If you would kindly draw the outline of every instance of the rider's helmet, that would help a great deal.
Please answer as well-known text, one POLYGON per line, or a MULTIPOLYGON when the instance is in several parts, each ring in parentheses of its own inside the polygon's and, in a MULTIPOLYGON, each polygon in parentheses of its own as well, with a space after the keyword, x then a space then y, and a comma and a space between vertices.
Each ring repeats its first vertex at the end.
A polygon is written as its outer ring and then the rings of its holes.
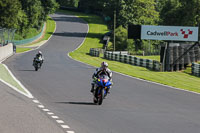
POLYGON ((105 70, 108 68, 108 63, 106 62, 102 62, 101 65, 102 69, 105 70))
POLYGON ((37 53, 42 55, 42 52, 41 51, 37 51, 39 52, 37 53))

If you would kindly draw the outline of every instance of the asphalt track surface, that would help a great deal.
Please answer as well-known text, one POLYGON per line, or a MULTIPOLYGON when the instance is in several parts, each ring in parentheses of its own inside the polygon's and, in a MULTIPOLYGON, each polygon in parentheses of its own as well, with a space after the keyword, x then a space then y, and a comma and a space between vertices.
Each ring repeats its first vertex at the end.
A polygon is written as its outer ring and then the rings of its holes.
POLYGON ((0 83, 0 133, 63 133, 63 131, 58 125, 55 121, 52 120, 40 110, 36 107, 34 103, 32 102, 27 98, 13 90, 1 82, 0 83))
MULTIPOLYGON (((14 74, 30 92, 46 106, 64 120, 71 128, 76 133, 200 133, 200 95, 171 88, 135 79, 115 73, 113 75, 113 79, 114 85, 110 93, 101 106, 95 105, 94 106, 90 92, 90 88, 91 76, 94 72, 95 68, 73 60, 67 56, 67 53, 73 50, 79 46, 83 40, 88 30, 87 24, 82 20, 73 16, 60 14, 55 14, 53 17, 57 24, 57 28, 51 39, 43 46, 40 49, 43 53, 45 57, 45 61, 43 67, 37 73, 32 66, 32 59, 37 51, 30 52, 14 56, 5 62, 14 74)), ((92 32, 91 34, 87 37, 92 37, 92 32)))

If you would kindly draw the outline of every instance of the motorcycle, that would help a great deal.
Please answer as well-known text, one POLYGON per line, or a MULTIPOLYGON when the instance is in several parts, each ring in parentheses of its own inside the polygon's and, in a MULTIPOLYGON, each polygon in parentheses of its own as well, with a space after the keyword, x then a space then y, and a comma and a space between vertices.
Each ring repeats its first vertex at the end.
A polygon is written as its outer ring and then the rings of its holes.
POLYGON ((94 86, 95 89, 93 93, 94 96, 93 101, 95 104, 101 105, 103 101, 103 99, 107 96, 108 90, 112 84, 107 75, 104 75, 100 76, 97 80, 95 84, 95 88, 94 86))
POLYGON ((34 58, 33 65, 35 67, 35 71, 38 71, 39 67, 40 69, 42 65, 42 57, 38 57, 40 58, 34 58))

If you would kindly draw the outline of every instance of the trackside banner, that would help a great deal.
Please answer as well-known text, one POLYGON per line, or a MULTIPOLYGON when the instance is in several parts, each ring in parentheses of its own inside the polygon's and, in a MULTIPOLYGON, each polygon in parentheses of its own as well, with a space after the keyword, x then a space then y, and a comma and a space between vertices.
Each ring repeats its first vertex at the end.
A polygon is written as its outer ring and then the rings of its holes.
POLYGON ((181 41, 198 41, 198 27, 191 27, 173 26, 158 26, 142 25, 141 30, 141 39, 154 40, 164 40, 181 41))

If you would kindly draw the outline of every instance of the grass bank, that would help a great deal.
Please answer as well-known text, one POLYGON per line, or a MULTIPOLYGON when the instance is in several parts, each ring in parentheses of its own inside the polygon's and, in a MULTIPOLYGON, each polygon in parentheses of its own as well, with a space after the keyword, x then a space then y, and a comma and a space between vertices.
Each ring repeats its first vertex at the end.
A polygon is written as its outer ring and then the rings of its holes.
POLYGON ((21 91, 25 93, 27 92, 13 79, 13 78, 7 70, 3 65, 3 64, 0 63, 0 79, 8 83, 13 86, 14 86, 20 90, 21 91))
POLYGON ((73 58, 82 62, 89 64, 93 66, 99 67, 99 66, 102 61, 106 61, 109 63, 109 67, 112 71, 116 71, 125 74, 135 77, 167 85, 187 90, 196 92, 200 92, 200 78, 196 77, 184 72, 157 72, 141 67, 134 66, 127 64, 122 63, 108 60, 104 59, 101 57, 93 57, 89 55, 89 49, 92 48, 100 48, 103 46, 100 42, 101 36, 108 31, 107 27, 104 23, 102 19, 99 17, 94 15, 86 14, 75 12, 64 11, 60 11, 60 12, 77 16, 83 19, 87 22, 89 26, 89 30, 88 35, 84 43, 80 48, 75 51, 70 53, 69 55, 73 58))

